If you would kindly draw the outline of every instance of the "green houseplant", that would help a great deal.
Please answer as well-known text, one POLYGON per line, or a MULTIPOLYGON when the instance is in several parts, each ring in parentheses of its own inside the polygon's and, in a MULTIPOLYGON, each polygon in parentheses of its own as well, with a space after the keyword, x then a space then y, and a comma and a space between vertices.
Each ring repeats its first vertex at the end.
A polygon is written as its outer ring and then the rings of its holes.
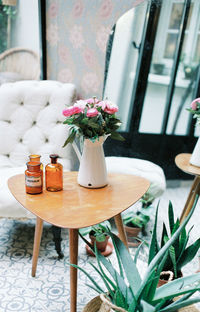
MULTIPOLYGON (((195 274, 177 279, 167 284, 157 288, 158 279, 164 263, 168 254, 168 250, 176 240, 179 235, 188 222, 196 206, 197 198, 192 209, 187 217, 179 227, 165 244, 152 259, 149 263, 143 278, 140 275, 136 265, 140 246, 133 260, 127 249, 118 237, 114 234, 110 233, 114 245, 119 268, 118 271, 112 264, 112 263, 100 254, 94 245, 94 250, 97 258, 98 268, 91 263, 91 265, 101 278, 106 288, 101 287, 92 277, 88 272, 74 264, 70 264, 79 269, 85 273, 92 283, 91 288, 95 289, 100 294, 104 294, 108 300, 108 305, 111 301, 112 308, 106 311, 112 311, 115 306, 117 311, 140 312, 152 312, 156 311, 165 312, 172 312, 184 307, 200 301, 200 297, 192 298, 190 296, 200 289, 200 273, 195 274), (183 295, 174 302, 173 298, 183 295)), ((155 241, 154 237, 151 246, 151 253, 155 241)), ((154 231, 153 235, 155 235, 155 226, 154 231)))
MULTIPOLYGON (((200 247, 200 238, 195 241, 195 242, 188 246, 189 237, 191 229, 187 232, 184 226, 181 231, 174 241, 171 245, 166 256, 165 262, 164 262, 162 271, 167 272, 171 271, 173 274, 173 278, 175 279, 182 276, 182 271, 181 273, 182 268, 192 260, 195 256, 197 252, 200 247)), ((163 223, 163 226, 160 245, 158 241, 156 233, 157 222, 157 218, 156 216, 154 231, 152 237, 149 255, 148 263, 150 263, 155 256, 159 251, 169 240, 180 226, 180 221, 178 217, 175 222, 174 215, 173 205, 169 201, 168 212, 168 222, 169 234, 165 223, 163 223)), ((163 277, 164 279, 169 276, 164 274, 163 277)))
POLYGON ((141 230, 144 234, 145 230, 145 227, 149 221, 150 219, 150 217, 142 212, 138 210, 139 211, 133 212, 131 211, 123 215, 123 220, 124 226, 127 236, 129 246, 135 247, 139 245, 141 242, 142 241, 137 239, 139 238, 137 237, 141 230))
MULTIPOLYGON (((109 221, 105 221, 100 223, 99 224, 84 228, 80 229, 79 228, 79 233, 83 236, 90 234, 89 235, 91 241, 91 245, 94 246, 95 243, 96 245, 98 250, 102 252, 103 252, 106 250, 109 238, 108 232, 111 230, 111 225, 109 221)), ((86 249, 89 254, 94 255, 94 254, 91 250, 88 245, 86 245, 86 249)), ((110 250, 109 248, 109 255, 112 251, 111 248, 110 250)))

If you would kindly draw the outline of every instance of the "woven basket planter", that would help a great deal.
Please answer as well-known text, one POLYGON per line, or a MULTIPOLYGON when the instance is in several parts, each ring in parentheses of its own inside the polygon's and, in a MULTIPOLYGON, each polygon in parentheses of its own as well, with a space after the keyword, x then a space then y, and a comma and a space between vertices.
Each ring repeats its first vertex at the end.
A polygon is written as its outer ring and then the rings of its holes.
POLYGON ((121 308, 114 305, 108 300, 104 294, 101 294, 101 295, 94 298, 84 307, 83 312, 118 312, 127 312, 127 311, 121 308))
MULTIPOLYGON (((114 305, 106 298, 104 294, 101 294, 101 295, 94 298, 85 306, 82 312, 122 312, 127 312, 127 311, 121 308, 114 305)), ((177 310, 180 312, 199 312, 199 310, 193 305, 177 310)))
POLYGON ((2 0, 2 4, 5 5, 16 6, 17 4, 17 0, 2 0))

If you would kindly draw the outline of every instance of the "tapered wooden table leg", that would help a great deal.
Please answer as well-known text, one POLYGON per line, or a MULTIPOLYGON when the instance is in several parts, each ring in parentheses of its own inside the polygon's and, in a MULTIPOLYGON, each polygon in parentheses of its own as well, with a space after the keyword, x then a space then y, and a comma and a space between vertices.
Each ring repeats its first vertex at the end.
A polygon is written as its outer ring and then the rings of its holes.
POLYGON ((190 192, 189 194, 183 210, 181 214, 180 221, 181 223, 189 213, 192 208, 193 205, 196 197, 196 195, 200 193, 200 177, 198 176, 196 176, 191 187, 190 192))
MULTIPOLYGON (((77 300, 77 269, 71 266, 70 267, 70 312, 76 312, 77 300)), ((70 229, 69 232, 69 239, 70 259, 70 263, 75 264, 79 263, 78 262, 78 230, 76 229, 70 229)))
POLYGON ((121 214, 119 214, 114 217, 115 222, 119 235, 120 238, 127 248, 128 248, 128 244, 126 234, 124 228, 122 219, 121 214))
POLYGON ((34 238, 33 254, 32 261, 32 277, 36 277, 35 276, 37 265, 38 258, 39 252, 41 239, 43 227, 43 220, 38 217, 37 216, 36 223, 34 238))

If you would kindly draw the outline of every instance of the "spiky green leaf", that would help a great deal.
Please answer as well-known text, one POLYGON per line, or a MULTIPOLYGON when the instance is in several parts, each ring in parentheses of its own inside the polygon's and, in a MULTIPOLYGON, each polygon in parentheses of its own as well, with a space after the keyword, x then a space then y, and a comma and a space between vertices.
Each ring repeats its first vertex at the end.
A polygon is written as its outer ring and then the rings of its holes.
POLYGON ((148 264, 150 263, 157 253, 159 249, 157 238, 157 233, 156 235, 157 228, 157 224, 158 212, 159 202, 156 209, 154 225, 152 236, 150 247, 149 251, 148 264))
POLYGON ((181 258, 179 260, 177 266, 177 270, 180 271, 181 271, 181 268, 191 261, 194 258, 198 251, 200 247, 200 238, 198 239, 197 239, 194 243, 184 250, 184 251, 181 258))

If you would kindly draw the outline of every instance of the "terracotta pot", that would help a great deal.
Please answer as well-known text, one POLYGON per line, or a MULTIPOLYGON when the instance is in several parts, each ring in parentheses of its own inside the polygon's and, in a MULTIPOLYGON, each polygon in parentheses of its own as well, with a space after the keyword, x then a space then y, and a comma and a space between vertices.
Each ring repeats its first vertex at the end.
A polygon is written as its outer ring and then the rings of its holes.
POLYGON ((97 249, 102 252, 105 251, 107 244, 108 244, 109 236, 106 236, 106 237, 105 241, 101 242, 96 241, 96 237, 90 234, 89 236, 91 241, 92 246, 94 246, 95 241, 96 243, 97 249))
POLYGON ((141 228, 135 227, 130 227, 126 225, 124 225, 124 228, 127 236, 128 244, 129 247, 137 247, 141 242, 138 240, 137 239, 138 234, 141 232, 141 228))
POLYGON ((168 281, 163 279, 159 279, 158 283, 157 288, 164 285, 164 284, 168 283, 168 281))
MULTIPOLYGON (((159 279, 157 287, 159 287, 173 280, 174 280, 174 273, 171 271, 165 271, 160 273, 162 274, 160 275, 166 276, 166 279, 161 279, 161 278, 159 279)), ((178 277, 179 278, 183 276, 182 271, 178 277)))
MULTIPOLYGON (((89 235, 91 242, 92 246, 94 246, 95 241, 96 243, 97 249, 100 251, 103 256, 108 256, 112 253, 113 249, 113 245, 112 242, 109 241, 110 236, 106 236, 106 237, 105 241, 101 242, 97 242, 96 239, 96 237, 90 234, 89 235)), ((96 256, 95 255, 88 245, 86 245, 86 250, 89 255, 94 256, 96 256)))

